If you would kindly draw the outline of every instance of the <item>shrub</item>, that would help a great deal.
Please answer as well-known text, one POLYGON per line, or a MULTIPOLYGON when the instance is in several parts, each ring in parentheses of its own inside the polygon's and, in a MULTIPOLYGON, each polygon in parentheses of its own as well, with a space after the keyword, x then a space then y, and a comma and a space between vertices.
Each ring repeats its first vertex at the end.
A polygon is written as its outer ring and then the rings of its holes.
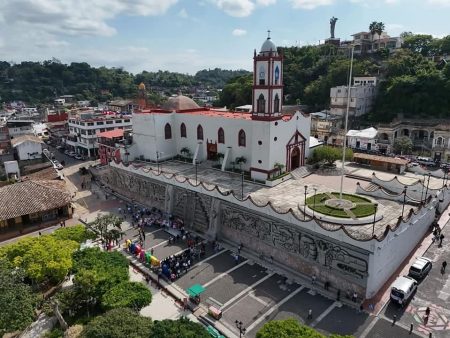
POLYGON ((151 303, 152 295, 149 289, 143 284, 139 282, 131 282, 127 281, 119 284, 106 291, 102 298, 102 307, 107 310, 118 308, 131 308, 138 311, 143 307, 151 303))

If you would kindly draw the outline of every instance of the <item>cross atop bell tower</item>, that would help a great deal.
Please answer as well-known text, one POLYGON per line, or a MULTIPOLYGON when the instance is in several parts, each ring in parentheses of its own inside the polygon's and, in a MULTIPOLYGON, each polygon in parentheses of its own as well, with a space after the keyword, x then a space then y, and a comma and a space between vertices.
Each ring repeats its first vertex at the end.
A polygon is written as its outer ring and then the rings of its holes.
POLYGON ((281 118, 281 110, 283 95, 283 84, 282 65, 283 57, 278 53, 277 48, 271 40, 270 35, 271 31, 267 30, 268 35, 261 48, 259 53, 254 55, 254 75, 252 95, 253 96, 252 107, 252 119, 257 120, 266 120, 271 121, 281 118))

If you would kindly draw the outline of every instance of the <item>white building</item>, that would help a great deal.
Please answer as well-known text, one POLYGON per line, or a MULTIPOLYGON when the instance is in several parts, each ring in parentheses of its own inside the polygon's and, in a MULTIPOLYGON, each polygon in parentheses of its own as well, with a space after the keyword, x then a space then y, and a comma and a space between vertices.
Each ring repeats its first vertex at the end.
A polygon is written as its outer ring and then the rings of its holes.
POLYGON ((34 134, 33 129, 33 124, 36 123, 32 120, 8 120, 7 122, 7 126, 9 131, 9 135, 13 138, 17 136, 29 134, 31 135, 34 134))
MULTIPOLYGON (((350 95, 349 116, 360 116, 366 114, 371 111, 376 94, 376 77, 354 77, 354 84, 351 88, 350 95)), ((330 88, 330 113, 333 115, 345 116, 347 107, 348 93, 348 86, 338 86, 330 88)))
POLYGON ((275 175, 280 169, 275 168, 275 163, 283 163, 288 172, 304 165, 309 152, 310 118, 298 111, 291 115, 285 115, 281 113, 283 94, 282 56, 277 53, 277 49, 269 37, 263 44, 259 53, 254 52, 254 74, 253 99, 251 112, 228 112, 200 107, 190 98, 180 95, 169 99, 161 109, 144 109, 133 114, 133 145, 128 150, 132 158, 143 158, 156 161, 171 158, 181 153, 181 150, 187 148, 193 155, 193 163, 214 160, 219 153, 223 154, 222 171, 233 166, 239 161, 242 169, 250 172, 253 179, 263 181, 275 175))
POLYGON ((130 130, 132 126, 131 116, 118 114, 110 115, 87 113, 83 113, 73 117, 69 118, 68 122, 69 130, 69 134, 65 141, 66 147, 78 153, 89 157, 96 156, 98 151, 97 134, 103 132, 117 129, 130 130))
POLYGON ((11 141, 12 146, 16 152, 18 160, 29 160, 33 159, 42 158, 42 147, 43 141, 37 137, 33 135, 23 135, 13 138, 11 141))
POLYGON ((377 147, 377 133, 378 135, 377 129, 371 127, 366 129, 360 130, 349 130, 346 135, 347 135, 347 145, 352 148, 370 151, 374 151, 378 150, 377 147))

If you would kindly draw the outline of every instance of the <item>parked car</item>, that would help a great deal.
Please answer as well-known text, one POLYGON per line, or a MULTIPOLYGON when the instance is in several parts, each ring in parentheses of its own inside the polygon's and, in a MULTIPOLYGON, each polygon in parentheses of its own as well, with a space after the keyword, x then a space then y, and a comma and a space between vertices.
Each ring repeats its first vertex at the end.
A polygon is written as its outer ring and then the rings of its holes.
POLYGON ((80 154, 76 154, 74 157, 75 159, 80 160, 85 160, 85 157, 84 156, 80 154))
POLYGON ((60 145, 56 146, 56 149, 61 150, 65 149, 64 148, 64 146, 60 145))
POLYGON ((417 162, 425 166, 435 166, 436 164, 433 160, 432 158, 428 157, 419 157, 421 156, 417 157, 417 162))
POLYGON ((75 152, 71 151, 72 152, 69 152, 68 156, 75 157, 77 154, 75 152))
POLYGON ((429 272, 431 270, 432 266, 432 261, 429 259, 425 257, 418 257, 414 263, 410 267, 408 275, 413 278, 417 280, 423 279, 429 272))
POLYGON ((62 164, 59 161, 55 160, 53 162, 52 160, 53 166, 54 168, 60 170, 62 170, 64 168, 62 164))
POLYGON ((391 287, 391 291, 390 298, 395 302, 401 306, 403 306, 410 300, 417 289, 417 282, 414 278, 407 276, 402 276, 397 278, 391 287))
POLYGON ((69 150, 65 150, 64 153, 65 155, 69 155, 70 151, 69 150))

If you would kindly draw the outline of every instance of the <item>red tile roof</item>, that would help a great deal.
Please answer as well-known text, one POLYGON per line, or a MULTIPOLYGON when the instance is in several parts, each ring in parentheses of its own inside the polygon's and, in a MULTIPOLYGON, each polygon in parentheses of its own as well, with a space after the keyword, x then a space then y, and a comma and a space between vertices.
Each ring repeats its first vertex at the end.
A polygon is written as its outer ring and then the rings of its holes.
POLYGON ((107 131, 99 133, 97 133, 98 138, 99 137, 113 139, 111 138, 116 138, 123 137, 124 133, 124 130, 122 129, 115 129, 113 130, 107 131))
POLYGON ((0 188, 0 220, 5 220, 34 213, 59 208, 65 206, 71 202, 70 194, 60 189, 60 184, 56 184, 57 181, 41 181, 37 182, 30 180, 9 185, 0 188))

